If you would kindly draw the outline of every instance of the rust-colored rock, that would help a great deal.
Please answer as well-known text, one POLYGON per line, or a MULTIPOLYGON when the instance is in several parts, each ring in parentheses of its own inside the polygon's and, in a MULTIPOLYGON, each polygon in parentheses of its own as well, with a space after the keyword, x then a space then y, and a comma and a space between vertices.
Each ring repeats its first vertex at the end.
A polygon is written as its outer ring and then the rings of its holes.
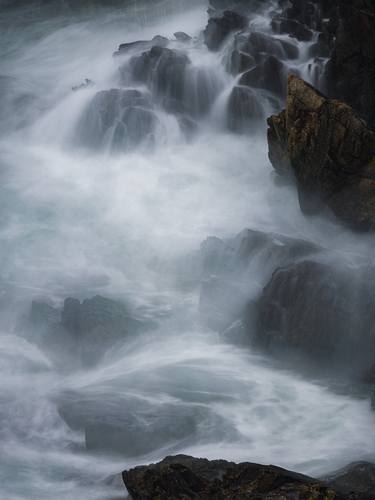
POLYGON ((368 128, 365 122, 358 117, 351 107, 339 101, 328 99, 300 78, 290 74, 288 78, 288 88, 286 109, 276 116, 271 116, 268 120, 269 159, 279 174, 294 176, 297 182, 300 198, 301 209, 306 213, 315 213, 321 208, 321 201, 329 207, 340 220, 358 230, 375 229, 375 133, 368 128))

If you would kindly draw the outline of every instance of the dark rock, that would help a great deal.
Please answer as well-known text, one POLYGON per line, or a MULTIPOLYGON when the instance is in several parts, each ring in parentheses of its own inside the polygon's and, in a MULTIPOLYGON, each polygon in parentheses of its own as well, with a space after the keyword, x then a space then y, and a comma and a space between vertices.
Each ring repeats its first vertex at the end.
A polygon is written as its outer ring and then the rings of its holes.
POLYGON ((268 56, 264 61, 248 71, 244 73, 239 81, 240 85, 244 85, 255 88, 259 88, 267 90, 281 97, 285 95, 286 85, 286 71, 282 62, 273 56, 268 56))
POLYGON ((295 20, 280 17, 282 18, 274 18, 271 24, 274 31, 281 34, 288 34, 292 37, 300 41, 311 41, 313 36, 312 31, 303 24, 295 20))
POLYGON ((63 358, 65 354, 71 356, 71 362, 89 365, 98 361, 105 353, 117 343, 154 327, 153 322, 139 319, 124 304, 99 296, 82 301, 72 298, 67 298, 61 311, 44 303, 33 301, 28 319, 24 326, 25 334, 53 355, 63 358))
POLYGON ((205 43, 210 50, 214 51, 218 50, 224 41, 230 34, 241 30, 246 27, 248 22, 247 17, 232 11, 226 10, 223 14, 217 17, 213 17, 209 19, 207 26, 204 32, 204 37, 205 43))
POLYGON ((185 93, 185 74, 190 61, 184 52, 156 46, 139 56, 135 56, 130 60, 130 65, 132 76, 135 81, 146 84, 157 97, 173 99, 177 101, 183 101, 185 93))
POLYGON ((264 114, 262 106, 257 95, 253 90, 241 85, 242 86, 235 86, 231 92, 228 102, 227 109, 227 121, 229 130, 236 132, 245 132, 254 128, 259 124, 260 120, 264 118, 264 114))
POLYGON ((344 499, 345 497, 318 480, 277 467, 246 463, 237 464, 220 460, 209 461, 205 459, 199 459, 182 455, 167 457, 161 463, 138 467, 123 472, 123 479, 127 489, 134 500, 191 499, 214 500, 239 500, 264 498, 296 498, 303 500, 318 498, 322 500, 344 499))
POLYGON ((151 49, 154 46, 162 47, 166 47, 169 43, 168 38, 158 35, 151 40, 144 40, 125 43, 121 44, 118 49, 113 55, 116 56, 127 54, 132 51, 143 51, 151 49))
POLYGON ((306 213, 316 213, 320 208, 320 201, 330 207, 337 217, 345 223, 358 230, 374 229, 375 223, 375 135, 348 105, 338 101, 327 99, 312 87, 296 76, 290 75, 288 81, 288 92, 286 110, 277 116, 273 116, 268 119, 269 159, 278 173, 296 176, 302 210, 306 213))
POLYGON ((141 145, 149 147, 154 144, 154 135, 159 122, 157 117, 152 108, 151 102, 148 96, 137 90, 110 89, 112 90, 98 92, 87 107, 79 123, 77 136, 79 145, 95 148, 107 148, 113 151, 121 151, 133 149, 141 145))
POLYGON ((298 47, 293 43, 283 40, 276 39, 266 34, 259 32, 252 32, 249 36, 244 47, 252 55, 260 61, 262 55, 270 55, 280 59, 297 59, 299 54, 298 47))
POLYGON ((264 289, 257 304, 258 314, 256 343, 276 354, 281 354, 288 351, 303 353, 310 359, 323 363, 337 363, 354 372, 361 370, 369 361, 375 345, 374 315, 375 301, 372 291, 375 275, 374 269, 366 266, 352 269, 334 262, 325 263, 306 260, 277 269, 264 289))
POLYGON ((72 90, 75 91, 81 90, 86 88, 90 88, 90 87, 94 86, 94 82, 91 80, 86 78, 84 82, 83 83, 72 87, 72 90))
POLYGON ((343 100, 353 107, 368 123, 370 127, 375 128, 375 3, 371 0, 343 0, 338 3, 338 23, 335 34, 335 41, 331 59, 328 64, 326 76, 329 96, 343 100))
POLYGON ((192 39, 193 38, 184 32, 175 32, 174 35, 176 39, 177 40, 184 43, 190 42, 192 39))
POLYGON ((324 478, 324 481, 328 483, 334 489, 348 495, 354 494, 354 498, 361 498, 364 500, 371 500, 375 498, 375 464, 364 462, 356 462, 324 478))
POLYGON ((225 10, 229 10, 237 12, 243 14, 247 14, 252 13, 259 8, 263 7, 264 3, 263 0, 210 0, 210 5, 215 9, 221 11, 225 10))
POLYGON ((235 75, 239 73, 243 73, 243 72, 248 70, 255 66, 255 58, 252 56, 242 51, 236 49, 232 51, 230 65, 230 71, 235 75))
MULTIPOLYGON (((281 235, 251 230, 245 230, 233 239, 225 241, 212 237, 207 239, 201 246, 202 263, 204 280, 202 284, 200 299, 200 311, 201 317, 206 324, 215 330, 223 331, 233 322, 239 319, 243 320, 243 313, 247 304, 261 292, 261 288, 270 278, 274 269, 313 255, 322 250, 317 246, 305 241, 286 237, 281 235), (260 268, 263 274, 258 277, 260 268), (259 278, 254 281, 254 275, 259 278)), ((250 339, 249 331, 246 336, 250 339)))

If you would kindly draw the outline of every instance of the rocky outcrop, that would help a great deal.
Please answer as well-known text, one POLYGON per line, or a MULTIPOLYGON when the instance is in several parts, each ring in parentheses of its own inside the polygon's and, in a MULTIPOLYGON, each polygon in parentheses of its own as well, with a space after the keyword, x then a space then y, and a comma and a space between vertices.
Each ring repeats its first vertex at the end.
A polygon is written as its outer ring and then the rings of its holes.
MULTIPOLYGON (((286 499, 311 500, 317 498, 324 500, 343 500, 349 497, 321 481, 277 467, 247 463, 236 464, 222 460, 209 460, 180 455, 172 457, 167 457, 161 463, 138 467, 123 472, 123 480, 128 491, 134 500, 194 499, 208 500, 286 499)), ((355 494, 350 498, 355 499, 361 497, 355 494)))
POLYGON ((335 41, 331 57, 326 69, 327 87, 330 96, 343 100, 352 106, 368 123, 370 127, 375 128, 375 3, 371 0, 342 0, 338 2, 335 41))
POLYGON ((207 46, 210 50, 214 51, 218 50, 226 38, 232 33, 244 29, 248 23, 247 17, 234 11, 226 10, 220 15, 211 17, 204 32, 204 39, 207 46))
POLYGON ((358 230, 369 230, 375 228, 375 135, 347 104, 334 100, 329 100, 305 82, 291 74, 288 79, 288 90, 286 108, 281 114, 268 118, 268 126, 269 159, 279 174, 295 177, 298 188, 301 208, 306 214, 318 213, 322 203, 328 206, 341 221, 358 230))

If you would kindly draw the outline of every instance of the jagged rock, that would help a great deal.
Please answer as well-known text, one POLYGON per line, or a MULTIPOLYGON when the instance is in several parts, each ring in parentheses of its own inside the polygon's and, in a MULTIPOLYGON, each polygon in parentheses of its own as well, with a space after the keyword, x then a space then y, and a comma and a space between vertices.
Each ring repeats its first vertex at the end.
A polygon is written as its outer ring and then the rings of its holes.
POLYGON ((328 476, 324 477, 324 481, 328 483, 331 487, 348 495, 353 495, 354 498, 361 498, 364 500, 370 500, 374 498, 375 486, 375 464, 367 462, 356 462, 340 470, 333 473, 328 476))
POLYGON ((121 151, 133 149, 141 145, 150 146, 154 145, 155 131, 159 125, 159 121, 152 108, 151 101, 147 95, 135 89, 126 90, 118 89, 98 92, 87 107, 78 125, 77 144, 93 148, 107 148, 113 151, 121 151))
POLYGON ((229 130, 236 132, 243 132, 254 128, 264 116, 264 112, 257 95, 253 90, 241 85, 242 86, 236 86, 232 89, 227 106, 227 122, 229 130))
POLYGON ((328 99, 298 77, 290 75, 288 79, 288 91, 286 109, 281 114, 268 118, 268 126, 269 158, 276 171, 283 175, 290 175, 296 178, 302 210, 306 213, 316 213, 320 208, 322 202, 332 209, 336 216, 345 223, 358 230, 375 229, 375 135, 347 104, 337 101, 328 99))
POLYGON ((372 291, 375 281, 375 270, 371 267, 366 266, 353 269, 335 262, 333 257, 330 262, 319 262, 306 260, 276 269, 257 302, 257 324, 256 343, 276 354, 295 351, 306 355, 309 359, 325 363, 335 361, 353 371, 362 370, 371 360, 371 354, 375 346, 375 331, 373 326, 375 318, 375 301, 372 291))
POLYGON ((233 11, 226 10, 219 16, 210 18, 204 32, 204 37, 205 43, 210 50, 214 51, 218 50, 228 35, 234 32, 242 30, 246 27, 248 22, 247 17, 233 11))
POLYGON ((272 21, 271 25, 273 30, 277 33, 282 34, 288 34, 292 37, 300 41, 308 41, 312 40, 313 35, 312 31, 303 24, 295 20, 281 17, 275 17, 272 21))
POLYGON ((162 98, 166 98, 174 100, 178 102, 182 102, 185 94, 185 74, 190 61, 186 54, 181 51, 158 46, 154 46, 148 51, 139 56, 135 56, 130 60, 130 65, 132 76, 135 81, 146 84, 155 95, 162 98))
POLYGON ((299 54, 298 47, 294 44, 285 40, 276 39, 264 33, 253 31, 242 45, 242 48, 255 57, 258 61, 261 60, 263 55, 270 55, 280 59, 297 59, 299 54))
POLYGON ((280 97, 285 95, 286 79, 286 71, 282 62, 274 56, 267 56, 262 62, 242 75, 239 81, 240 85, 245 85, 251 87, 264 89, 269 91, 280 97))
POLYGON ((353 107, 368 123, 371 127, 375 129, 375 4, 372 0, 341 0, 338 4, 337 26, 335 30, 335 41, 331 59, 328 64, 326 75, 329 95, 336 98, 343 100, 353 107))
POLYGON ((157 464, 142 466, 123 472, 123 480, 128 491, 134 500, 152 500, 175 499, 186 500, 190 499, 213 500, 240 500, 261 498, 266 499, 297 498, 301 500, 309 500, 315 498, 323 500, 337 500, 346 498, 331 487, 318 480, 277 467, 247 463, 236 464, 222 460, 209 460, 181 455, 168 457, 157 464))

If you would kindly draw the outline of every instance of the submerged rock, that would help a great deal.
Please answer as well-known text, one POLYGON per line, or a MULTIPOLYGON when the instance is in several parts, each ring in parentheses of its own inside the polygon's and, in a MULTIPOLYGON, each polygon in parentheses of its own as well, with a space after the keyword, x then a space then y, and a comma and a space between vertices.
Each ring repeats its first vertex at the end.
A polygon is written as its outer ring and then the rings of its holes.
POLYGON ((41 302, 32 302, 29 318, 24 327, 28 336, 43 348, 52 353, 56 359, 71 358, 69 362, 77 362, 89 365, 96 363, 105 353, 109 349, 115 346, 117 342, 124 340, 154 327, 153 322, 139 319, 134 315, 126 305, 97 295, 91 299, 87 299, 82 302, 74 298, 67 298, 61 311, 41 302), (31 333, 28 332, 28 327, 31 327, 31 333))
POLYGON ((154 144, 156 131, 160 124, 152 106, 149 96, 135 89, 112 89, 97 93, 87 107, 78 125, 78 144, 92 148, 106 148, 112 151, 123 151, 132 149, 141 145, 150 146, 154 144))
POLYGON ((185 93, 185 79, 186 71, 190 61, 186 54, 182 51, 158 46, 154 46, 150 50, 132 58, 130 62, 130 70, 134 81, 146 84, 156 97, 171 99, 182 103, 185 93))
POLYGON ((373 230, 375 226, 375 135, 347 104, 337 101, 328 99, 298 77, 290 75, 288 79, 288 91, 286 109, 281 114, 268 118, 268 126, 269 158, 276 171, 283 175, 290 175, 296 178, 302 210, 306 213, 316 213, 320 208, 320 201, 327 205, 341 221, 358 230, 373 230))
POLYGON ((294 498, 302 500, 308 500, 318 498, 322 500, 337 500, 347 498, 330 487, 318 480, 277 467, 247 463, 236 464, 222 460, 209 460, 181 455, 168 457, 157 464, 142 466, 123 472, 123 480, 128 491, 134 500, 191 499, 214 500, 243 500, 252 498, 275 499, 294 498))
POLYGON ((204 32, 204 37, 205 43, 210 50, 214 51, 218 50, 227 37, 232 33, 244 29, 247 25, 248 22, 247 17, 234 11, 226 10, 219 16, 211 17, 209 20, 204 32))

